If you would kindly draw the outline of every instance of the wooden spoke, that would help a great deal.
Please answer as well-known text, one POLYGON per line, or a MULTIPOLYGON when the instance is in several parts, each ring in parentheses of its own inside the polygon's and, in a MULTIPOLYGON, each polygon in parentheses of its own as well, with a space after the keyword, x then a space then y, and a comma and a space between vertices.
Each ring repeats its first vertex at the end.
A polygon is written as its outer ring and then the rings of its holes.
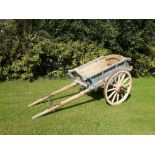
POLYGON ((123 87, 127 87, 131 85, 129 83, 124 85, 123 86, 123 87))
POLYGON ((132 84, 132 78, 130 74, 127 70, 121 70, 111 76, 108 80, 105 85, 104 92, 106 100, 109 104, 114 105, 120 104, 124 102, 127 98, 130 92, 132 84))
POLYGON ((110 99, 116 92, 117 91, 113 91, 109 96, 108 99, 110 99))
POLYGON ((123 86, 125 83, 126 82, 130 79, 129 78, 128 76, 122 83, 123 86))
POLYGON ((110 88, 112 89, 108 89, 107 92, 109 92, 115 90, 117 88, 110 88))
POLYGON ((112 102, 113 104, 116 98, 117 93, 115 93, 112 99, 112 102))
POLYGON ((121 94, 121 98, 123 98, 124 97, 122 93, 121 94))
POLYGON ((123 90, 126 94, 128 92, 127 89, 123 88, 123 90))
POLYGON ((124 73, 121 79, 119 84, 123 84, 122 83, 124 79, 126 74, 124 73))
POLYGON ((119 92, 117 95, 117 100, 116 100, 118 103, 119 99, 119 92))

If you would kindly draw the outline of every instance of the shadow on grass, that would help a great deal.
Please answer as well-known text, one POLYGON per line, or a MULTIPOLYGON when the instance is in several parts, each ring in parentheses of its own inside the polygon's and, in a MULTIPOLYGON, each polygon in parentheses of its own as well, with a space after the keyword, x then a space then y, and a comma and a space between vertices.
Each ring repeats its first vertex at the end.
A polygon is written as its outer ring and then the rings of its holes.
MULTIPOLYGON (((98 89, 97 91, 93 91, 88 94, 87 95, 93 98, 86 101, 73 105, 59 109, 54 112, 53 113, 62 111, 68 109, 83 105, 84 104, 92 102, 98 100, 102 100, 100 99, 104 98, 104 96, 103 89, 98 89)), ((74 95, 78 93, 73 93, 75 94, 72 94, 60 97, 61 98, 74 95)), ((126 100, 127 101, 131 96, 131 94, 129 94, 126 100)), ((46 115, 52 114, 50 113, 46 115)), ((56 99, 58 99, 57 97, 56 99)))
POLYGON ((131 95, 130 93, 125 101, 127 101, 131 96, 131 95))
POLYGON ((99 88, 101 89, 96 90, 98 91, 93 91, 88 94, 88 96, 92 97, 94 100, 102 100, 100 99, 104 98, 103 89, 99 88))
POLYGON ((57 112, 67 109, 68 109, 82 105, 88 103, 92 102, 96 99, 91 99, 86 101, 85 101, 77 104, 66 107, 60 109, 55 112, 57 112))
MULTIPOLYGON (((55 100, 63 98, 72 96, 78 93, 73 93, 71 94, 70 94, 58 97, 49 99, 42 102, 41 103, 51 102, 55 100)), ((53 97, 54 97, 54 96, 53 95, 53 97)))
MULTIPOLYGON (((93 98, 93 99, 98 100, 102 99, 104 97, 103 90, 101 89, 96 90, 98 91, 93 91, 88 94, 87 95, 93 98)), ((42 102, 42 103, 51 102, 55 100, 63 98, 72 96, 77 94, 78 93, 80 92, 75 92, 77 93, 74 93, 62 96, 54 98, 52 98, 42 102)), ((81 91, 81 90, 80 89, 80 91, 81 91)))
MULTIPOLYGON (((62 108, 54 112, 56 112, 61 111, 67 109, 68 109, 82 105, 88 103, 98 100, 98 101, 104 98, 104 96, 103 89, 100 89, 94 92, 95 91, 93 91, 88 94, 87 95, 93 98, 91 99, 77 104, 62 108)), ((129 94, 126 100, 127 101, 131 96, 131 94, 129 94)))
MULTIPOLYGON (((88 94, 87 95, 92 97, 93 98, 86 101, 76 104, 69 106, 59 109, 52 113, 54 113, 59 112, 64 110, 72 108, 83 105, 84 104, 92 102, 97 100, 101 100, 103 97, 103 90, 101 89, 102 90, 98 89, 100 90, 93 92, 95 91, 93 91, 88 94)), ((70 95, 66 95, 69 96, 74 95, 72 94, 70 95)), ((48 115, 51 113, 47 114, 48 115)), ((75 94, 77 94, 76 92, 75 94)))

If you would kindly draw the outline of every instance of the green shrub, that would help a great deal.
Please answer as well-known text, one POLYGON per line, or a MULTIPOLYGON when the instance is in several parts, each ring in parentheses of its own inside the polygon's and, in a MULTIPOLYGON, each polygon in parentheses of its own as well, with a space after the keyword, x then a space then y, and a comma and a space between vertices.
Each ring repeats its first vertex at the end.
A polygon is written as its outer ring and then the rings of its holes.
POLYGON ((65 77, 68 70, 74 68, 98 57, 101 55, 107 55, 113 53, 133 58, 131 64, 133 67, 132 76, 155 76, 155 56, 154 52, 155 34, 155 20, 0 20, 0 80, 23 79, 27 79, 32 80, 41 76, 50 78, 61 77, 65 77))
POLYGON ((30 80, 34 78, 35 76, 35 71, 36 67, 40 64, 39 55, 32 55, 34 56, 29 55, 26 55, 22 56, 20 60, 16 60, 12 62, 12 64, 4 68, 3 73, 4 77, 5 75, 7 80, 16 79, 28 79, 30 80))
POLYGON ((132 59, 133 70, 132 72, 134 76, 151 76, 151 75, 155 76, 155 57, 151 57, 150 55, 150 57, 143 54, 135 54, 133 58, 132 59))

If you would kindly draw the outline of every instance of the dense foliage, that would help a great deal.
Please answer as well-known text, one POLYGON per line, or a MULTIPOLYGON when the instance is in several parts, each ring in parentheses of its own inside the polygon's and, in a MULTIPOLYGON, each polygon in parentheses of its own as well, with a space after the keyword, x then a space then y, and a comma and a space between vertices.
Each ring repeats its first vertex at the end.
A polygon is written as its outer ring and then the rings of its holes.
POLYGON ((62 77, 66 75, 67 70, 85 63, 101 55, 105 55, 113 53, 123 55, 132 58, 133 72, 131 73, 135 76, 151 76, 155 75, 155 48, 153 48, 155 41, 155 20, 0 20, 0 80, 23 79, 33 79, 42 76, 46 76, 50 78, 57 77, 62 77))

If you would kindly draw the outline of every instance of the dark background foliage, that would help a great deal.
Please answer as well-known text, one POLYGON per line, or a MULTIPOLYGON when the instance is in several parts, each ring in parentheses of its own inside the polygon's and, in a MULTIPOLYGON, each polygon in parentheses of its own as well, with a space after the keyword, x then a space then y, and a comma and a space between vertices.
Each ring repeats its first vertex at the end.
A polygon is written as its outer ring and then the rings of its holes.
POLYGON ((27 79, 31 80, 42 76, 51 78, 56 77, 64 77, 69 69, 76 67, 89 61, 101 55, 105 55, 113 53, 133 58, 131 64, 133 67, 132 76, 155 76, 155 50, 154 46, 155 40, 155 20, 0 20, 0 80, 23 79, 27 79))

